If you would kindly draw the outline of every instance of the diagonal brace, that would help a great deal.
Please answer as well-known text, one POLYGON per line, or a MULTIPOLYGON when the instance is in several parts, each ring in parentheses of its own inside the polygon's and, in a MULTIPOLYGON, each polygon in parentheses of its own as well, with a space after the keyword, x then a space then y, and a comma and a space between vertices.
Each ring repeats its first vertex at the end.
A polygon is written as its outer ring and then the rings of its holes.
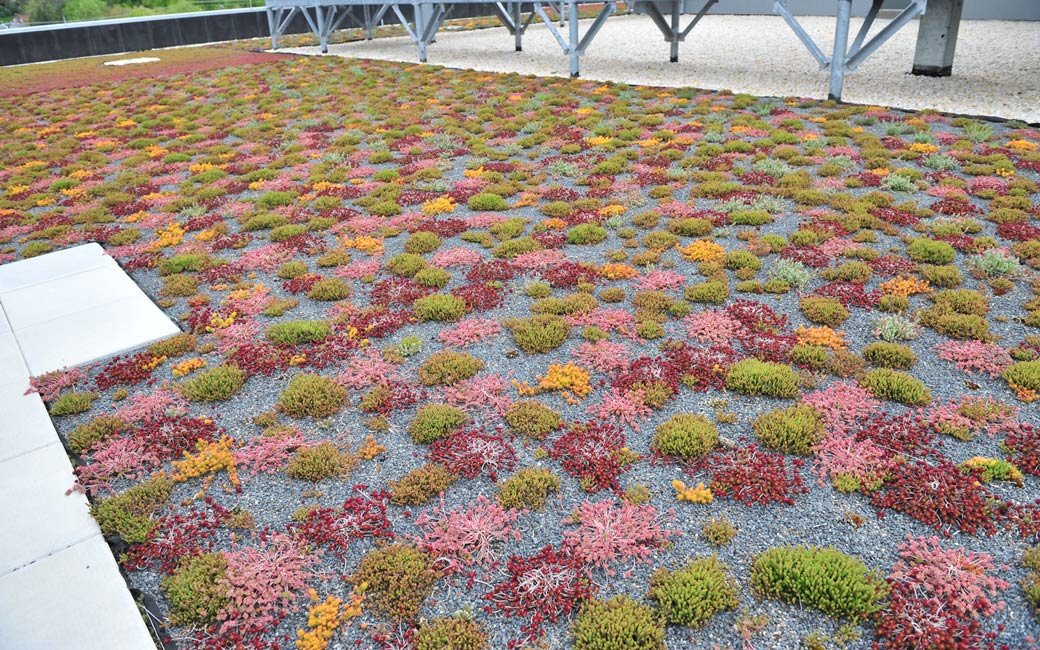
POLYGON ((615 2, 608 2, 601 10, 583 37, 582 37, 577 49, 578 55, 584 55, 588 46, 601 29, 607 19, 615 11, 615 2))
MULTIPOLYGON (((862 37, 858 36, 846 58, 845 66, 848 71, 853 71, 868 57, 904 26, 915 18, 924 13, 926 0, 914 0, 873 37, 865 43, 861 45, 862 37)), ((861 31, 861 35, 865 37, 868 23, 864 23, 864 27, 861 31)), ((876 5, 880 5, 880 0, 875 0, 876 5)))
POLYGON ((541 3, 534 3, 534 10, 541 19, 547 26, 551 35, 552 35, 566 55, 570 53, 568 42, 562 36, 551 18, 549 17, 541 3))
POLYGON ((659 2, 653 0, 639 3, 638 7, 643 8, 662 34, 665 41, 671 43, 670 62, 678 62, 678 43, 685 41, 686 37, 718 0, 706 0, 703 6, 687 26, 680 30, 680 15, 682 8, 682 0, 672 0, 667 4, 670 4, 670 23, 665 17, 658 6, 659 2))
POLYGON ((578 14, 578 2, 570 0, 565 3, 568 10, 568 38, 564 38, 546 12, 541 2, 534 2, 534 10, 545 24, 563 51, 570 58, 570 76, 579 77, 579 57, 583 55, 608 18, 616 10, 616 0, 610 0, 606 1, 583 37, 579 35, 578 14))
POLYGON ((420 36, 422 43, 427 45, 433 42, 436 33, 446 17, 447 13, 444 4, 437 4, 433 6, 433 15, 428 17, 421 29, 420 36))
POLYGON ((299 11, 299 7, 293 7, 287 11, 283 8, 269 8, 267 10, 267 14, 272 44, 272 49, 277 49, 278 45, 277 38, 283 34, 294 16, 299 11))
POLYGON ((817 61, 821 69, 827 68, 830 63, 830 58, 825 55, 821 49, 794 16, 787 8, 786 4, 786 0, 774 0, 774 12, 780 15, 790 27, 795 34, 805 46, 809 52, 817 61))
MULTIPOLYGON (((398 19, 400 24, 403 26, 413 43, 418 43, 419 40, 417 34, 403 14, 398 4, 394 4, 390 6, 398 19)), ((418 24, 418 15, 415 16, 418 24)), ((415 12, 418 14, 418 10, 415 12)))

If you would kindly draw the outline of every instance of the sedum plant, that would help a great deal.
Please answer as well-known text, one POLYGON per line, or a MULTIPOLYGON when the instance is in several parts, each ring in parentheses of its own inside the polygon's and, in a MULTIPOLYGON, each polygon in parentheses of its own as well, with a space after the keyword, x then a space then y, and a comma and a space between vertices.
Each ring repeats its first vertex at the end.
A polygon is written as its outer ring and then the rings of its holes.
POLYGON ((759 595, 789 603, 810 606, 830 616, 861 620, 882 609, 888 588, 883 578, 860 561, 833 548, 788 546, 771 548, 756 558, 751 569, 751 586, 759 595))
POLYGON ((671 570, 664 568, 657 569, 651 576, 647 597, 656 603, 659 610, 669 622, 694 628, 698 628, 719 612, 736 608, 739 604, 737 583, 728 575, 727 567, 714 556, 691 560, 682 569, 671 570))
POLYGON ((578 615, 571 627, 571 638, 575 650, 664 650, 664 620, 648 606, 622 594, 605 601, 590 599, 584 602, 578 615))

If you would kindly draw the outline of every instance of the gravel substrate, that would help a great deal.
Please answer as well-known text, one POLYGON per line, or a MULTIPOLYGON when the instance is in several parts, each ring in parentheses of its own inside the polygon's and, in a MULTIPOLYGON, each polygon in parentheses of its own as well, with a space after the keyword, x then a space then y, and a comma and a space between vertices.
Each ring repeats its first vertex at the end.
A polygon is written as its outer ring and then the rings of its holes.
MULTIPOLYGON (((714 90, 725 89, 762 96, 827 97, 828 78, 780 16, 706 16, 680 47, 679 63, 668 63, 668 46, 648 16, 611 16, 581 61, 581 76, 594 80, 673 87, 688 86, 714 90)), ((1040 123, 1040 22, 964 21, 961 25, 952 78, 909 76, 916 42, 917 22, 908 25, 846 78, 843 99, 848 102, 986 116, 1040 123)), ((429 63, 452 67, 547 76, 568 76, 568 61, 544 24, 532 23, 523 40, 524 52, 513 52, 513 40, 504 28, 440 33, 428 52, 429 63)), ((396 37, 329 46, 331 55, 409 62, 417 61, 416 48, 407 37, 396 37)), ((798 18, 825 52, 830 52, 835 19, 809 16, 798 18)), ((319 54, 317 46, 282 50, 304 54, 319 54)), ((851 30, 854 35, 862 21, 854 18, 851 30)), ((592 21, 582 21, 582 34, 592 21)))
MULTIPOLYGON (((309 508, 337 508, 353 495, 388 489, 435 454, 407 431, 422 405, 453 402, 449 389, 421 384, 420 368, 437 352, 456 348, 481 359, 480 380, 502 380, 505 400, 536 399, 567 423, 540 443, 514 433, 487 398, 458 401, 472 421, 455 440, 500 431, 516 456, 515 467, 463 479, 422 505, 389 504, 379 532, 438 553, 423 519, 446 509, 469 509, 519 468, 545 467, 561 479, 544 508, 514 513, 516 536, 491 544, 497 563, 442 575, 417 615, 392 623, 374 605, 377 586, 355 620, 344 620, 325 649, 413 650, 397 638, 424 622, 462 612, 487 630, 488 650, 619 647, 575 643, 572 614, 544 627, 544 640, 520 646, 528 620, 489 609, 488 592, 505 583, 510 556, 530 558, 547 545, 568 550, 576 507, 647 497, 657 525, 675 533, 646 543, 621 525, 584 543, 631 538, 647 558, 619 547, 606 567, 590 552, 572 550, 602 600, 621 593, 644 603, 653 572, 717 553, 738 586, 737 603, 696 629, 669 625, 666 648, 816 648, 811 639, 850 634, 849 650, 871 649, 881 616, 851 626, 804 603, 784 603, 752 592, 752 566, 759 554, 784 545, 833 546, 894 581, 903 541, 943 534, 941 549, 985 554, 995 568, 976 571, 1007 582, 993 597, 1007 604, 978 622, 1010 649, 1032 647, 1040 626, 1020 584, 1028 575, 1023 553, 1038 542, 1037 530, 1012 517, 1040 499, 1040 453, 1037 402, 1020 401, 1007 380, 959 371, 936 350, 954 336, 929 327, 903 341, 916 359, 907 372, 932 391, 922 418, 963 397, 990 398, 1017 412, 1016 421, 964 441, 926 429, 928 443, 912 448, 864 418, 849 430, 887 446, 882 455, 926 476, 887 506, 819 479, 824 455, 775 458, 789 477, 798 468, 806 489, 788 501, 744 504, 740 487, 719 479, 729 454, 719 448, 689 467, 655 454, 655 429, 676 414, 705 414, 740 448, 756 443, 755 419, 828 387, 853 385, 848 362, 801 375, 791 400, 744 394, 744 386, 683 385, 634 422, 596 413, 615 389, 636 402, 683 374, 704 383, 730 361, 659 360, 667 338, 708 349, 683 315, 716 308, 686 290, 712 278, 728 287, 725 303, 748 322, 733 330, 731 358, 768 357, 788 363, 787 348, 810 321, 800 302, 842 275, 895 295, 893 258, 869 272, 845 262, 882 256, 922 258, 918 237, 953 242, 957 249, 932 246, 928 261, 946 264, 980 300, 999 352, 1040 355, 1036 334, 1040 315, 1040 130, 925 114, 711 93, 476 72, 368 60, 288 57, 265 65, 239 66, 148 85, 130 81, 110 92, 121 112, 141 119, 130 136, 114 130, 109 107, 83 92, 54 105, 50 122, 74 128, 44 129, 34 107, 11 104, 0 147, 11 173, 0 169, 8 210, 0 214, 10 259, 86 237, 101 238, 147 294, 198 333, 191 351, 95 367, 72 389, 96 393, 87 409, 55 408, 55 427, 65 437, 101 414, 132 419, 84 455, 83 481, 101 506, 155 472, 178 473, 171 497, 150 512, 156 527, 122 559, 131 587, 155 598, 157 619, 175 622, 184 609, 165 580, 197 553, 222 552, 235 579, 196 582, 189 595, 237 596, 250 610, 225 605, 202 626, 170 625, 179 650, 316 648, 295 640, 309 626, 309 596, 349 598, 361 560, 384 541, 368 530, 336 550, 323 535, 336 524, 300 530, 309 508), (504 330, 463 344, 445 340, 457 322, 423 321, 412 310, 414 283, 400 281, 402 254, 410 249, 449 274, 441 291, 471 296, 468 317, 497 321, 504 330), (569 400, 549 387, 534 396, 509 380, 531 384, 599 335, 622 347, 622 364, 650 370, 638 382, 578 358, 590 370, 589 395, 569 400), (508 321, 563 309, 536 296, 573 300, 580 271, 599 311, 578 318, 560 347, 541 354, 520 352, 508 321), (346 472, 287 472, 291 449, 258 460, 253 443, 298 434, 306 447, 327 443, 353 453, 370 436, 384 448, 346 472), (336 378, 350 388, 346 403, 315 418, 275 405, 302 372, 336 378), (138 414, 137 399, 201 377, 211 369, 233 364, 249 377, 229 394, 182 389, 193 401, 138 414), (569 460, 584 453, 592 460, 627 458, 616 491, 585 492, 569 460), (1020 480, 975 485, 950 466, 976 456, 1013 461, 1029 474, 1020 480), (320 344, 280 347, 268 340, 270 325, 318 318, 339 329, 320 344), (767 281, 792 259, 821 265, 799 290, 763 294, 737 280, 767 281), (337 302, 310 297, 287 260, 318 278, 341 277, 351 291, 337 302), (1010 247, 1025 260, 1006 258, 1009 284, 975 273, 977 251, 1010 247), (704 523, 723 515, 738 531, 732 544, 715 548, 701 534, 704 523), (618 425, 626 439, 603 443, 578 426, 594 416, 618 425), (207 528, 194 515, 204 495, 236 517, 207 528), (607 309, 662 327, 641 337, 606 320, 607 309), (396 391, 382 421, 361 408, 376 387, 396 391), (679 501, 673 480, 715 490, 711 504, 679 501), (215 434, 204 417, 236 443, 229 454, 199 461, 215 434), (271 550, 275 532, 292 534, 296 550, 280 555, 271 550), (285 313, 265 313, 265 295, 299 302, 285 313), (362 312, 384 301, 387 332, 362 312), (440 245, 430 248, 408 233, 439 230, 440 245), (763 629, 742 640, 737 626, 759 616, 763 629), (525 233, 542 251, 511 257, 525 233), (993 528, 976 534, 964 516, 973 512, 993 528), (733 252, 728 271, 699 263, 733 252), (586 447, 556 444, 571 431, 584 435, 586 447), (376 349, 392 363, 353 363, 376 349), (197 441, 204 442, 183 458, 172 443, 197 441), (292 571, 291 561, 315 559, 314 572, 292 571), (279 568, 298 577, 297 586, 279 584, 279 568), (268 618, 238 636, 257 610, 268 618), (938 476, 961 487, 951 497, 938 476), (936 506, 957 497, 964 508, 936 506), (712 223, 682 223, 697 214, 712 223)), ((864 299, 838 327, 850 352, 863 353, 885 313, 864 299)), ((922 319, 934 298, 918 292, 903 312, 922 319)), ((876 406, 882 417, 901 418, 909 407, 887 400, 876 406)), ((867 459, 890 483, 898 468, 867 459)), ((928 646, 891 642, 883 647, 908 650, 928 646)))

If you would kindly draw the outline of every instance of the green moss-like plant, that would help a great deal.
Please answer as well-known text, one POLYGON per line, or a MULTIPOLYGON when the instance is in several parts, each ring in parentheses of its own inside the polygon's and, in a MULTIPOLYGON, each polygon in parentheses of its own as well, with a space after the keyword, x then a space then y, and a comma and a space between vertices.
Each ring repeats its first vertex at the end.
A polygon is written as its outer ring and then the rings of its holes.
POLYGON ((350 296, 351 292, 351 288, 343 279, 333 277, 321 279, 314 283, 306 295, 313 300, 328 302, 343 300, 350 296))
POLYGON ((414 639, 415 650, 484 650, 488 643, 488 633, 478 622, 464 618, 452 617, 434 619, 422 624, 416 632, 414 639))
POLYGON ((283 216, 273 213, 268 212, 257 214, 249 218, 243 225, 241 229, 244 232, 249 232, 272 229, 287 223, 287 219, 283 216))
POLYGON ((268 233, 268 237, 271 241, 276 243, 285 241, 294 237, 304 234, 307 230, 305 226, 301 224, 284 224, 273 229, 268 233))
POLYGON ((177 626, 209 625, 217 622, 219 614, 229 602, 226 588, 223 581, 226 576, 227 560, 223 553, 210 553, 191 557, 181 563, 173 574, 163 579, 160 587, 170 606, 169 621, 177 626))
POLYGON ((918 272, 922 279, 928 281, 931 285, 941 288, 952 288, 960 286, 963 282, 963 275, 957 267, 953 265, 939 265, 923 264, 918 267, 918 272))
POLYGON ((421 321, 457 322, 466 313, 467 305, 464 300, 450 294, 436 293, 416 299, 413 304, 413 309, 417 318, 421 321))
POLYGON ((508 203, 500 195, 489 193, 481 193, 470 197, 467 204, 470 209, 476 211, 500 211, 508 209, 508 203))
POLYGON ((415 417, 407 427, 407 431, 415 442, 426 444, 446 437, 469 421, 469 416, 463 411, 453 406, 441 404, 425 404, 418 409, 415 417))
POLYGON ((662 454, 676 456, 685 460, 705 457, 718 442, 719 434, 715 426, 705 417, 693 414, 676 414, 658 426, 652 441, 652 448, 662 454))
POLYGON ((535 400, 522 400, 513 403, 505 414, 504 418, 511 428, 519 434, 538 440, 543 440, 546 435, 559 428, 563 422, 561 415, 554 410, 535 400))
POLYGON ((761 395, 780 398, 794 398, 798 393, 798 374, 787 365, 760 361, 756 359, 745 359, 733 364, 730 368, 726 378, 726 389, 747 395, 761 395))
POLYGON ((850 312, 841 302, 833 298, 825 297, 805 297, 800 300, 799 306, 809 321, 833 328, 838 327, 850 317, 850 312))
POLYGON ((333 250, 321 256, 316 261, 316 265, 320 268, 332 268, 345 266, 349 264, 352 260, 351 254, 344 250, 333 250))
POLYGON ((755 560, 751 572, 752 586, 759 595, 789 603, 810 606, 830 616, 861 620, 883 608, 882 603, 888 592, 887 584, 879 574, 870 570, 858 559, 831 548, 788 546, 769 549, 755 560))
POLYGON ((797 405, 783 409, 777 409, 760 415, 753 423, 753 428, 757 437, 770 449, 798 455, 808 455, 812 453, 812 448, 824 435, 823 421, 818 411, 810 405, 797 405))
POLYGON ((985 317, 979 315, 958 313, 937 304, 930 308, 921 310, 915 314, 919 322, 945 336, 960 340, 977 340, 990 341, 989 323, 985 317))
POLYGON ((392 623, 403 623, 412 621, 417 615, 430 594, 438 577, 432 566, 430 556, 413 546, 405 544, 396 544, 369 551, 361 560, 355 573, 349 579, 355 586, 367 582, 366 598, 368 606, 392 623))
POLYGON ((441 245, 441 239, 437 234, 427 231, 418 231, 409 236, 404 245, 404 249, 407 253, 418 254, 420 255, 434 251, 441 245))
POLYGON ((680 240, 678 236, 670 232, 662 231, 652 231, 644 236, 641 242, 644 247, 651 251, 662 252, 672 249, 678 244, 680 240))
POLYGON ((820 276, 823 280, 830 281, 838 281, 851 282, 859 284, 865 283, 871 278, 873 271, 869 265, 860 261, 847 261, 836 267, 832 267, 821 271, 820 276))
POLYGON ((531 306, 530 310, 537 314, 568 315, 588 311, 596 307, 598 303, 593 295, 580 292, 561 297, 548 297, 537 300, 531 306))
POLYGON ((346 453, 338 449, 331 441, 323 441, 317 445, 300 448, 296 452, 286 468, 286 474, 293 478, 315 482, 335 476, 344 476, 357 464, 358 458, 352 454, 346 453))
POLYGON ((421 270, 413 276, 413 280, 420 285, 439 289, 445 287, 451 280, 451 273, 441 268, 428 267, 421 270))
POLYGON ((402 253, 388 260, 386 264, 386 269, 390 272, 403 277, 412 277, 428 266, 427 262, 420 256, 410 253, 402 253))
POLYGON ((570 630, 574 650, 664 650, 664 620, 648 606, 623 595, 618 595, 605 602, 594 598, 584 602, 570 630))
POLYGON ((720 304, 725 301, 729 294, 729 287, 727 283, 722 281, 706 281, 687 287, 684 291, 684 296, 688 301, 699 303, 720 304))
POLYGON ((79 426, 68 436, 69 445, 73 452, 81 454, 87 451, 95 444, 109 438, 119 432, 128 429, 129 425, 120 418, 109 415, 101 415, 79 426))
POLYGON ((219 366, 203 371, 192 378, 177 384, 177 389, 188 401, 200 402, 224 401, 230 398, 241 389, 245 382, 245 375, 240 369, 234 366, 219 366))
POLYGON ((510 330, 518 347, 528 354, 545 353, 555 349, 562 345, 569 335, 572 327, 563 317, 550 314, 539 314, 529 318, 510 319, 505 322, 506 327, 510 330))
POLYGON ((953 260, 956 254, 955 249, 948 243, 925 238, 919 238, 912 241, 907 247, 907 254, 910 258, 919 263, 936 264, 940 265, 947 264, 953 260))
POLYGON ((314 343, 328 338, 331 334, 331 329, 326 322, 319 320, 295 320, 277 323, 268 327, 265 334, 270 341, 284 345, 298 345, 302 343, 314 343))
POLYGON ((52 403, 49 411, 51 415, 57 417, 77 414, 88 411, 91 407, 93 401, 97 396, 95 393, 83 391, 64 393, 52 403))
POLYGON ((714 227, 711 221, 703 218, 690 218, 688 219, 677 219, 668 223, 668 228, 671 233, 685 237, 703 237, 710 234, 714 227))
POLYGON ((1021 471, 1013 464, 1004 460, 982 457, 974 457, 959 464, 960 469, 964 474, 976 473, 978 480, 985 484, 994 481, 1005 481, 1013 483, 1021 487, 1023 485, 1024 477, 1021 471))
POLYGON ((932 396, 927 387, 921 382, 908 374, 887 368, 878 368, 862 374, 858 380, 859 385, 878 398, 897 402, 910 406, 924 406, 931 402, 932 396))
POLYGON ((173 487, 172 481, 164 474, 158 474, 145 482, 134 486, 120 494, 97 501, 91 507, 91 512, 105 536, 118 535, 128 543, 144 543, 157 523, 152 517, 166 504, 173 487))
POLYGON ((195 335, 188 333, 180 333, 168 338, 155 342, 149 346, 148 352, 156 356, 165 356, 171 359, 181 356, 194 350, 197 343, 197 339, 195 335))
POLYGON ((607 235, 607 231, 600 226, 593 223, 583 223, 570 229, 567 234, 567 243, 574 245, 597 244, 606 239, 607 235))
POLYGON ((772 223, 773 219, 772 215, 768 212, 764 210, 736 210, 730 214, 730 223, 734 225, 740 225, 757 226, 772 223))
POLYGON ((161 262, 159 268, 160 275, 165 276, 184 272, 188 271, 197 272, 205 270, 209 268, 210 262, 209 258, 206 254, 184 253, 175 255, 161 262))
POLYGON ((307 274, 308 270, 307 263, 300 261, 289 261, 280 265, 276 273, 277 277, 286 280, 297 278, 307 274))
POLYGON ((790 352, 790 358, 793 363, 817 371, 821 371, 826 369, 830 360, 831 354, 829 349, 823 346, 799 344, 793 347, 790 352))
POLYGON ((690 561, 684 568, 673 571, 665 568, 656 569, 651 576, 647 597, 656 602, 659 610, 669 622, 697 629, 719 612, 736 608, 739 604, 737 584, 727 573, 726 566, 714 556, 690 561))
POLYGON ((535 467, 522 469, 518 471, 499 486, 495 496, 500 505, 505 508, 514 508, 530 510, 538 510, 544 507, 549 495, 558 492, 561 483, 559 477, 546 468, 535 467))
POLYGON ((294 193, 289 191, 270 191, 261 196, 257 201, 257 207, 264 210, 270 210, 274 208, 291 205, 296 198, 294 193))
POLYGON ((311 374, 301 374, 293 377, 286 388, 279 396, 278 405, 281 410, 292 417, 310 417, 321 418, 328 417, 336 414, 345 406, 348 396, 347 390, 327 377, 311 374))
POLYGON ((940 291, 934 294, 932 298, 936 305, 960 314, 970 314, 984 317, 989 311, 989 302, 987 297, 975 290, 963 289, 950 289, 940 291))
POLYGON ((409 505, 416 506, 426 504, 433 498, 445 491, 448 487, 458 479, 458 475, 452 472, 442 465, 437 463, 429 463, 410 472, 398 480, 389 482, 391 497, 391 502, 397 505, 409 505))
POLYGON ((736 271, 743 270, 752 271, 756 271, 761 268, 762 264, 761 260, 748 250, 736 250, 727 253, 723 263, 725 268, 736 271))
POLYGON ((908 369, 916 363, 917 357, 909 347, 898 343, 876 342, 866 346, 862 351, 862 357, 871 364, 876 366, 895 369, 908 369))
POLYGON ((536 240, 530 237, 521 237, 523 238, 510 239, 501 243, 493 249, 492 254, 494 257, 504 259, 511 259, 525 253, 543 249, 543 245, 536 240))
POLYGON ((1040 391, 1040 361, 1033 360, 1016 362, 1010 366, 1002 373, 1002 377, 1010 384, 1020 388, 1032 391, 1040 391))
POLYGON ((21 259, 28 259, 51 252, 53 251, 53 247, 50 243, 41 241, 31 241, 21 248, 21 259))
POLYGON ((483 368, 484 364, 482 360, 467 353, 448 351, 442 351, 433 354, 418 367, 418 374, 421 382, 426 386, 439 385, 451 385, 473 376, 483 368))
POLYGON ((163 277, 163 285, 160 291, 160 295, 164 297, 185 297, 194 295, 197 291, 200 283, 195 275, 177 273, 163 277))
POLYGON ((701 530, 701 534, 705 539, 709 543, 715 546, 723 546, 728 545, 737 534, 737 530, 727 518, 723 515, 722 517, 710 519, 702 524, 701 530))

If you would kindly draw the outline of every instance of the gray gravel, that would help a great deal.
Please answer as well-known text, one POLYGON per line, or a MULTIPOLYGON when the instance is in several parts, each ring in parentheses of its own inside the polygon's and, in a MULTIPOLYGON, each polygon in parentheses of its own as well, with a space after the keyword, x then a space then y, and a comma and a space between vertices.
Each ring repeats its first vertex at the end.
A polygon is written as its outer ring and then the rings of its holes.
MULTIPOLYGON (((706 16, 680 47, 680 62, 668 63, 668 44, 647 16, 611 16, 581 61, 581 75, 587 79, 670 87, 690 86, 712 90, 725 89, 763 96, 826 97, 829 78, 779 16, 706 16)), ((1024 21, 962 21, 952 77, 938 78, 910 76, 918 27, 915 20, 864 62, 858 70, 846 78, 843 99, 849 102, 1000 117, 1040 123, 1040 23, 1024 21)), ((546 76, 568 76, 568 61, 544 24, 532 24, 523 39, 524 52, 513 52, 513 38, 502 28, 440 33, 428 52, 429 63, 451 67, 546 76)), ((417 61, 416 47, 404 36, 329 46, 330 55, 409 62, 417 61)), ((798 18, 825 52, 830 52, 834 27, 834 18, 806 16, 798 18)), ((282 50, 304 54, 320 54, 317 46, 282 50)), ((853 34, 862 21, 853 18, 853 34)), ((583 33, 591 21, 581 21, 583 33)))
MULTIPOLYGON (((752 556, 778 544, 833 545, 885 573, 897 559, 896 547, 907 535, 930 536, 936 531, 906 516, 891 512, 880 522, 864 496, 842 494, 818 483, 807 469, 801 473, 811 493, 797 498, 795 507, 777 505, 748 507, 723 497, 708 506, 677 502, 669 483, 676 477, 691 482, 680 467, 638 462, 622 475, 622 486, 641 484, 651 487, 653 504, 661 513, 674 509, 674 519, 667 526, 681 531, 671 546, 654 554, 653 565, 623 565, 615 568, 628 577, 594 576, 604 597, 620 591, 639 598, 645 593, 651 569, 718 552, 742 586, 741 605, 770 619, 754 642, 754 648, 789 648, 812 632, 834 633, 839 624, 812 610, 754 598, 747 587, 752 556), (740 531, 733 545, 715 550, 698 535, 703 520, 724 514, 740 531), (843 522, 850 511, 866 520, 858 529, 843 522)), ((362 463, 346 481, 326 480, 312 487, 279 474, 251 478, 241 496, 223 491, 218 476, 210 493, 226 507, 240 507, 254 513, 258 526, 282 531, 296 508, 313 503, 328 507, 342 502, 356 482, 379 488, 423 463, 426 449, 412 443, 404 429, 415 414, 414 406, 393 413, 390 432, 376 436, 392 451, 376 462, 362 463)), ((1040 630, 1016 584, 1025 575, 1019 561, 1026 541, 1001 533, 992 537, 955 535, 943 544, 993 554, 996 564, 1010 566, 997 574, 1013 585, 1001 595, 1009 607, 985 622, 986 629, 1007 626, 1001 640, 1023 648, 1028 636, 1040 637, 1040 630)), ((566 527, 560 523, 581 500, 610 498, 606 491, 592 497, 581 492, 575 479, 563 475, 555 461, 535 459, 534 446, 514 440, 519 467, 542 464, 563 477, 561 493, 543 512, 523 514, 518 522, 524 539, 500 549, 503 560, 510 554, 529 555, 547 544, 559 545, 566 527)), ((422 614, 427 619, 475 606, 477 619, 488 627, 492 648, 504 648, 508 640, 517 638, 521 620, 486 615, 480 609, 483 593, 500 578, 490 571, 469 591, 459 579, 441 580, 422 614)), ((214 418, 241 442, 260 434, 249 418, 270 409, 292 372, 271 378, 253 377, 234 398, 214 409, 193 404, 195 414, 224 414, 214 418)), ((486 362, 483 374, 515 372, 518 380, 531 380, 553 360, 565 361, 581 342, 575 335, 562 348, 547 355, 506 357, 514 346, 507 332, 468 349, 486 362)), ((964 395, 966 375, 934 357, 933 346, 941 339, 928 329, 910 345, 921 359, 910 372, 927 383, 937 403, 964 395)), ((668 632, 668 648, 728 648, 740 642, 733 628, 741 614, 727 611, 694 632, 671 625, 668 632)), ((356 405, 362 392, 352 391, 351 405, 324 427, 309 419, 295 421, 311 439, 331 438, 355 449, 367 433, 356 405)), ((640 432, 625 430, 630 448, 645 454, 655 426, 677 413, 706 411, 717 394, 685 391, 642 423, 640 432)), ((752 437, 750 422, 759 414, 792 402, 725 394, 739 421, 723 427, 723 434, 735 439, 752 437)), ((412 377, 417 364, 442 347, 435 338, 442 324, 412 324, 377 344, 382 347, 413 334, 425 340, 422 351, 407 361, 405 373, 412 377)), ((446 506, 455 507, 494 493, 494 485, 486 477, 456 482, 446 494, 446 506)), ((875 339, 871 333, 879 313, 858 310, 842 327, 855 352, 875 339)), ((945 451, 955 463, 976 455, 1002 458, 994 440, 981 436, 968 443, 946 440, 945 451)), ((1030 297, 1027 281, 1019 279, 1015 291, 992 299, 992 314, 1022 314, 1019 305, 1030 297)), ((807 323, 798 311, 795 292, 781 296, 730 296, 755 298, 792 317, 791 327, 807 323)), ((527 315, 531 300, 515 290, 501 307, 479 316, 496 319, 527 315)), ((373 543, 366 541, 353 544, 344 563, 326 558, 322 568, 332 574, 351 572, 373 543)), ((600 245, 566 249, 572 259, 601 260, 621 243, 614 232, 600 245)), ((415 535, 414 516, 426 508, 391 507, 389 515, 398 536, 415 535)), ((378 647, 356 622, 337 636, 332 648, 378 647)), ((593 399, 571 406, 555 395, 538 398, 561 412, 567 421, 583 420, 593 399)), ((1028 477, 1025 489, 989 486, 1009 499, 1025 503, 1040 496, 1036 477, 1028 477)), ((1003 345, 1012 345, 1029 332, 1018 322, 997 323, 990 320, 1003 345)), ((786 204, 783 216, 762 230, 787 235, 799 225, 793 202, 786 204)), ((990 395, 1011 403, 1011 394, 1003 383, 972 376, 983 387, 971 394, 990 395)), ((283 319, 320 317, 328 305, 303 301, 283 319)), ((159 576, 142 570, 130 575, 132 586, 156 594, 159 576)), ((567 647, 568 622, 547 627, 547 647, 567 647)), ((694 282, 700 277, 694 266, 671 250, 662 256, 694 282)), ((156 295, 161 283, 153 270, 131 273, 150 295, 156 295)), ((656 353, 660 341, 632 341, 633 356, 656 353)), ((743 246, 732 227, 728 234, 718 231, 716 240, 730 250, 743 246)), ((386 240, 385 260, 402 251, 404 236, 386 240)), ((321 590, 343 595, 350 587, 331 577, 321 590)), ((88 416, 58 419, 59 430, 66 434, 88 416)), ((863 626, 863 638, 846 647, 867 649, 872 641, 870 627, 863 626)), ((669 320, 665 336, 684 337, 681 322, 669 320)), ((1023 407, 1021 420, 1040 425, 1035 407, 1023 407)), ((281 295, 280 281, 271 274, 261 274, 259 279, 281 295)), ((454 159, 447 180, 457 179, 467 158, 454 159)), ((291 617, 277 631, 291 636, 300 619, 291 617)), ((190 497, 195 485, 180 485, 173 500, 190 497)), ((873 247, 883 251, 898 240, 881 236, 873 247)), ((357 302, 365 302, 365 286, 352 281, 357 302)), ((770 255, 756 278, 762 280, 778 256, 770 255)), ((172 379, 167 364, 154 375, 159 381, 172 379)), ((920 193, 898 195, 899 200, 931 200, 920 193)), ((981 220, 985 236, 994 234, 993 224, 981 220)), ((899 405, 885 404, 893 416, 906 410, 899 405)), ((965 287, 980 288, 984 285, 966 276, 965 287)), ((520 275, 512 285, 518 290, 529 280, 520 275)), ((459 271, 448 288, 464 284, 459 271)), ((231 544, 222 532, 219 547, 226 550, 231 544)), ((964 270, 967 255, 961 253, 955 262, 964 270)), ((96 405, 110 405, 111 389, 96 405)), ((362 620, 373 625, 378 620, 367 612, 362 620)), ((927 298, 916 297, 914 307, 926 306, 927 298)), ((177 316, 186 309, 182 302, 171 311, 177 316)), ((884 125, 866 127, 881 136, 884 125)), ((806 289, 810 291, 823 283, 816 278, 806 289)), ((445 240, 444 247, 461 244, 454 238, 445 240)), ((522 215, 535 217, 537 210, 529 207, 522 215)), ((697 207, 709 207, 716 202, 701 200, 697 207)), ((211 366, 219 362, 217 355, 208 356, 211 366)), ((230 259, 240 253, 231 250, 223 255, 230 259)), ((262 234, 250 247, 263 244, 262 234)), ((851 191, 860 196, 870 189, 851 191)))

